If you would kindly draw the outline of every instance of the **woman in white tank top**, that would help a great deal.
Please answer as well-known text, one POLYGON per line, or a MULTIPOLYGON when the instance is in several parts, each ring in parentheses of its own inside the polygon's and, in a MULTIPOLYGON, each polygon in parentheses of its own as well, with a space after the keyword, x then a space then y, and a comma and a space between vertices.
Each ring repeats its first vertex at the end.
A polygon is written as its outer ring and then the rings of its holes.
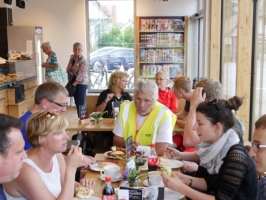
MULTIPOLYGON (((35 113, 27 120, 26 131, 28 139, 32 146, 32 148, 27 151, 28 158, 25 159, 19 177, 8 183, 4 184, 4 190, 8 200, 56 200, 73 200, 75 187, 79 186, 75 181, 75 175, 76 169, 82 165, 83 156, 80 148, 72 146, 66 158, 61 153, 66 151, 68 135, 64 132, 68 125, 66 118, 53 111, 39 111, 35 113)), ((91 187, 95 184, 87 179, 83 179, 81 183, 87 186, 91 187)))

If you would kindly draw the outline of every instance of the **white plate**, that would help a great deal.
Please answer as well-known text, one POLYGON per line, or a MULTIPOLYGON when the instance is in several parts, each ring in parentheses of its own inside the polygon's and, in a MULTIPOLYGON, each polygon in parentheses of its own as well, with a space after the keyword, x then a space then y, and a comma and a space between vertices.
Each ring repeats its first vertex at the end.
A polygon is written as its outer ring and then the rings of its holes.
POLYGON ((98 197, 92 196, 89 198, 83 199, 77 198, 72 199, 74 200, 102 200, 98 197))
MULTIPOLYGON (((179 168, 183 166, 183 163, 181 161, 175 160, 169 160, 170 162, 170 168, 174 169, 175 168, 179 168)), ((164 167, 159 164, 158 165, 158 166, 159 167, 164 167)))
MULTIPOLYGON (((112 182, 116 182, 122 180, 121 175, 123 174, 120 173, 117 177, 117 178, 113 180, 112 178, 112 182)), ((100 179, 104 181, 105 181, 105 176, 106 178, 105 174, 101 174, 103 175, 100 175, 100 179)))
POLYGON ((141 171, 147 171, 148 169, 148 165, 146 164, 141 167, 141 171))
POLYGON ((184 198, 185 195, 184 195, 180 193, 169 189, 165 187, 165 192, 164 196, 165 194, 164 200, 178 200, 184 198))
POLYGON ((118 159, 120 158, 109 156, 106 154, 113 151, 108 151, 104 153, 104 156, 108 158, 114 159, 118 159))
MULTIPOLYGON (((90 169, 94 171, 99 171, 99 172, 103 170, 103 168, 100 168, 98 165, 98 163, 95 163, 91 165, 90 169)), ((117 164, 110 162, 103 162, 106 163, 109 165, 114 165, 119 166, 117 164)))
MULTIPOLYGON (((148 187, 151 186, 146 178, 143 182, 143 186, 144 185, 148 187)), ((154 184, 153 187, 164 187, 164 183, 163 182, 161 183, 160 184, 155 186, 154 184)))

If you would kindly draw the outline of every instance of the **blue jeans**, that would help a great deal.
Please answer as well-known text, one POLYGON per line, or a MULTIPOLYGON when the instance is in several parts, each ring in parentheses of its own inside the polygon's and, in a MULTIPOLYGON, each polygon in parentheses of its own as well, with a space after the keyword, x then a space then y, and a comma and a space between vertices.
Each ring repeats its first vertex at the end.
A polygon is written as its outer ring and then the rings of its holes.
MULTIPOLYGON (((76 90, 74 96, 74 98, 77 110, 78 116, 79 114, 79 106, 82 105, 86 105, 86 92, 88 88, 88 85, 78 84, 76 86, 76 90)), ((80 117, 79 115, 78 117, 80 117)))

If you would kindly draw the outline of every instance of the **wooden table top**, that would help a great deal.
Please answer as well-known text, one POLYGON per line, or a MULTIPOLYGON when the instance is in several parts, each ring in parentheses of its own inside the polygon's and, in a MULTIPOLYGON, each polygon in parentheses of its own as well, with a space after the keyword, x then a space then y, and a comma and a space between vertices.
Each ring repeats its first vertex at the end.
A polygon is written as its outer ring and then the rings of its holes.
MULTIPOLYGON (((100 178, 100 172, 94 171, 89 169, 86 173, 85 177, 95 182, 96 183, 93 189, 94 189, 94 195, 92 196, 100 197, 101 199, 102 193, 102 189, 103 189, 105 185, 105 181, 102 181, 100 178)), ((96 160, 104 161, 109 162, 107 161, 112 162, 120 166, 120 173, 121 173, 125 170, 126 166, 126 162, 121 160, 116 160, 107 158, 102 154, 96 154, 95 157, 96 160)), ((115 182, 112 182, 112 186, 115 188, 120 188, 118 187, 122 184, 123 180, 115 182)), ((143 182, 146 178, 142 178, 144 179, 141 179, 141 184, 140 182, 139 187, 144 187, 143 182)), ((179 169, 172 169, 175 171, 179 171, 179 169)), ((144 171, 143 173, 148 173, 148 171, 144 171)), ((185 197, 181 200, 185 200, 186 199, 185 197)), ((158 169, 159 171, 159 168, 158 169)))
MULTIPOLYGON (((103 131, 113 131, 113 130, 115 123, 114 119, 110 118, 105 118, 101 120, 99 124, 96 124, 95 121, 87 121, 86 123, 82 124, 79 123, 79 119, 74 119, 70 121, 69 120, 69 125, 66 131, 103 131)), ((184 132, 184 129, 179 127, 176 125, 174 128, 174 132, 178 133, 183 132, 184 132)))

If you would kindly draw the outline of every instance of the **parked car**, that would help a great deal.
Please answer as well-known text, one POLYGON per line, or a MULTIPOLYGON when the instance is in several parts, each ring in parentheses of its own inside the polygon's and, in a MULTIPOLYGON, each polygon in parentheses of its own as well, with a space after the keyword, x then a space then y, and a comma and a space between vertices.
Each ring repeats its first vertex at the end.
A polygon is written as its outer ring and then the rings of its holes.
POLYGON ((109 47, 104 47, 94 51, 90 53, 90 57, 106 53, 116 49, 119 49, 121 47, 107 46, 109 47))
POLYGON ((99 55, 95 55, 90 57, 90 66, 91 70, 96 71, 98 71, 99 65, 103 65, 107 64, 107 67, 108 71, 111 71, 119 69, 121 66, 122 64, 126 72, 129 68, 134 68, 134 49, 132 48, 119 48, 99 55))

